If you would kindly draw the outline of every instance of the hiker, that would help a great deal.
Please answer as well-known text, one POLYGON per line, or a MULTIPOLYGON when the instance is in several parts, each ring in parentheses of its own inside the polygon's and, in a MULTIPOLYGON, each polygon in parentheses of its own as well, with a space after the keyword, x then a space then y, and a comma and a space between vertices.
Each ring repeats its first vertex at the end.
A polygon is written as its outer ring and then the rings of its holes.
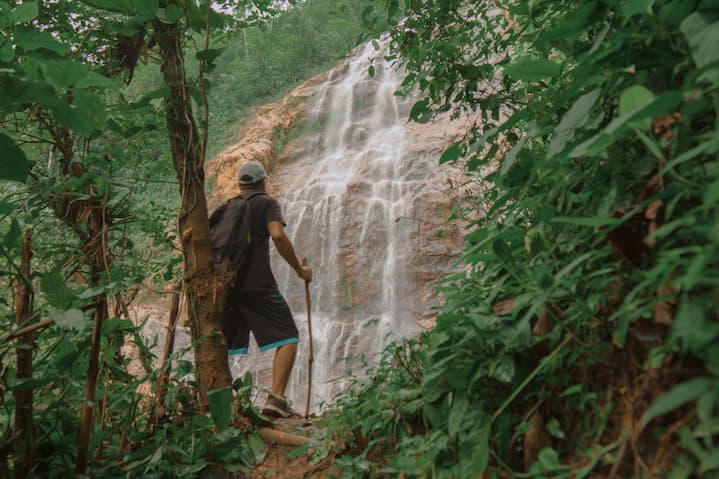
MULTIPOLYGON (((244 219, 237 212, 249 213, 250 222, 246 224, 249 228, 252 240, 246 259, 242 260, 243 266, 234 285, 229 288, 222 321, 222 326, 228 345, 228 354, 248 354, 249 333, 252 332, 261 351, 277 348, 273 359, 271 392, 261 413, 271 417, 300 416, 290 408, 285 397, 285 391, 295 359, 298 340, 298 331, 289 307, 280 293, 270 266, 269 241, 270 236, 278 252, 303 281, 309 282, 312 278, 312 268, 302 266, 298 260, 292 244, 284 230, 285 224, 278 201, 265 193, 266 172, 259 163, 249 162, 241 167, 238 174, 241 195, 227 203, 226 214, 234 224, 236 235, 238 223, 244 219), (247 205, 246 209, 236 209, 234 215, 232 208, 233 202, 247 205)), ((213 249, 216 242, 213 230, 213 249)))

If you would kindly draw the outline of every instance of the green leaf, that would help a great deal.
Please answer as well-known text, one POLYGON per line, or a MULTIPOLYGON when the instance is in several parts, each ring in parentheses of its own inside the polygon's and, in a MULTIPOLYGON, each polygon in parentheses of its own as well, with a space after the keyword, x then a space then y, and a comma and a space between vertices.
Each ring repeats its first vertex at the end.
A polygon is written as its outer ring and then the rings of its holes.
POLYGON ((696 5, 696 0, 675 0, 662 6, 659 10, 657 17, 662 23, 674 29, 678 28, 681 23, 688 15, 692 13, 696 5))
POLYGON ((503 356, 499 359, 492 362, 489 376, 494 378, 501 382, 510 383, 513 379, 515 375, 515 365, 511 356, 503 356))
POLYGON ((45 296, 49 304, 55 308, 62 310, 68 309, 73 300, 76 298, 75 292, 67 286, 65 279, 59 273, 47 273, 42 276, 41 281, 41 290, 45 296))
POLYGON ((13 249, 19 245, 19 241, 21 234, 20 226, 17 219, 13 218, 9 229, 5 235, 3 242, 4 246, 9 249, 13 249))
POLYGON ((628 112, 613 119, 602 131, 575 147, 570 153, 570 157, 595 156, 604 151, 622 136, 627 131, 624 127, 629 123, 637 122, 646 118, 651 118, 658 115, 673 113, 683 101, 682 93, 674 90, 670 90, 659 95, 656 99, 646 106, 628 112))
POLYGON ((644 413, 641 420, 642 424, 646 424, 654 418, 660 416, 676 409, 685 404, 698 398, 710 388, 715 383, 708 377, 699 377, 675 386, 672 389, 658 397, 644 413))
POLYGON ((551 219, 552 223, 570 224, 580 226, 588 226, 593 227, 608 226, 616 224, 621 219, 609 217, 555 217, 551 219))
POLYGON ((0 131, 0 152, 2 152, 2 166, 0 169, 0 179, 22 182, 25 182, 33 164, 27 158, 22 149, 18 147, 10 137, 0 131))
POLYGON ((368 69, 368 73, 370 77, 374 77, 375 75, 375 69, 374 65, 370 65, 368 69))
POLYGON ((230 423, 231 417, 231 412, 232 390, 230 387, 223 387, 225 388, 215 389, 208 392, 208 396, 210 412, 215 425, 219 430, 223 430, 227 428, 230 423))
POLYGON ((507 176, 506 175, 515 162, 519 154, 528 140, 531 135, 527 134, 522 137, 511 149, 505 156, 502 161, 500 173, 503 176, 507 176))
POLYGON ((51 85, 58 90, 63 90, 74 85, 79 81, 87 76, 89 72, 86 66, 80 63, 63 59, 63 60, 44 62, 40 67, 46 80, 51 85))
POLYGON ((155 15, 159 6, 159 0, 132 0, 131 2, 132 8, 138 20, 148 20, 152 19, 155 15))
POLYGON ((86 320, 82 311, 78 309, 69 309, 69 310, 55 314, 53 318, 58 326, 64 329, 74 329, 82 332, 90 323, 90 321, 86 320))
POLYGON ((131 5, 129 0, 81 0, 82 2, 87 4, 93 7, 105 10, 121 13, 134 13, 131 5))
POLYGON ((13 211, 17 208, 16 204, 0 201, 0 215, 5 215, 12 212, 13 211))
POLYGON ((419 123, 426 123, 431 117, 431 112, 429 108, 429 99, 425 97, 425 99, 417 101, 413 106, 411 110, 409 115, 410 119, 419 123))
MULTIPOLYGON (((707 318, 707 314, 701 302, 695 300, 683 295, 671 328, 670 339, 680 341, 682 350, 685 353, 689 352, 698 353, 704 348, 712 343, 719 335, 719 324, 707 318)), ((699 274, 703 278, 707 270, 703 265, 699 270, 699 274)), ((694 285, 686 285, 688 289, 694 285)), ((697 255, 697 258, 702 258, 702 255, 697 255)))
POLYGON ((14 36, 16 45, 24 51, 43 50, 48 50, 61 55, 70 53, 70 47, 60 42, 49 32, 39 30, 33 27, 20 27, 16 29, 14 36))
POLYGON ((480 419, 475 426, 476 433, 472 435, 473 455, 473 459, 471 463, 471 469, 470 474, 466 477, 480 477, 483 473, 489 461, 490 446, 489 441, 491 433, 492 419, 490 415, 481 412, 480 419))
POLYGON ((83 135, 90 136, 95 130, 97 125, 93 118, 94 114, 91 110, 81 108, 76 105, 64 105, 51 110, 56 121, 63 126, 78 132, 83 135))
POLYGON ((591 20, 593 14, 598 2, 587 2, 578 7, 576 11, 573 12, 559 22, 557 22, 557 26, 550 30, 544 32, 537 38, 536 43, 541 44, 557 40, 563 40, 567 38, 573 38, 577 36, 591 20))
MULTIPOLYGON (((652 103, 655 98, 654 94, 642 85, 634 85, 624 90, 620 96, 618 110, 620 115, 624 115, 631 112, 640 110, 642 108, 652 103)), ((645 130, 651 127, 651 118, 647 118, 636 122, 630 122, 629 125, 645 130)))
POLYGON ((82 113, 91 119, 94 123, 95 128, 99 128, 104 124, 106 117, 106 113, 104 104, 101 98, 95 93, 89 90, 77 89, 72 93, 78 107, 82 113))
POLYGON ((37 1, 27 1, 23 3, 18 5, 13 13, 13 18, 14 22, 19 23, 24 23, 29 22, 33 20, 37 17, 39 13, 39 9, 37 1))
POLYGON ((692 58, 697 66, 701 67, 719 60, 719 32, 719 21, 711 22, 712 17, 703 13, 695 12, 683 20, 679 28, 686 38, 692 50, 692 58))
POLYGON ((552 472, 556 471, 559 465, 560 465, 559 456, 556 450, 548 447, 544 447, 539 453, 537 457, 537 461, 541 466, 543 471, 552 472))
POLYGON ((546 155, 551 158, 562 151, 567 143, 573 138, 576 129, 583 126, 586 122, 592 109, 600 95, 601 89, 597 88, 581 96, 563 116, 559 124, 555 129, 546 155))
POLYGON ((461 157, 463 153, 460 142, 455 142, 448 148, 444 151, 440 158, 439 163, 442 164, 449 162, 454 162, 461 157))
POLYGON ((629 0, 622 8, 622 12, 625 18, 625 21, 634 15, 639 14, 651 14, 651 9, 654 3, 654 0, 629 0))
POLYGON ((173 24, 177 22, 181 17, 181 12, 177 5, 171 4, 163 8, 158 8, 156 14, 157 18, 162 22, 168 24, 173 24))
POLYGON ((196 58, 207 63, 213 63, 215 59, 221 55, 227 48, 208 48, 210 49, 201 50, 196 53, 196 58))
POLYGON ((468 401, 467 396, 459 392, 455 394, 453 403, 448 416, 448 433, 450 438, 454 438, 460 432, 468 407, 468 401))
POLYGON ((505 74, 515 80, 530 82, 539 81, 545 78, 557 76, 561 73, 561 66, 547 59, 540 59, 520 63, 507 65, 505 68, 505 74))

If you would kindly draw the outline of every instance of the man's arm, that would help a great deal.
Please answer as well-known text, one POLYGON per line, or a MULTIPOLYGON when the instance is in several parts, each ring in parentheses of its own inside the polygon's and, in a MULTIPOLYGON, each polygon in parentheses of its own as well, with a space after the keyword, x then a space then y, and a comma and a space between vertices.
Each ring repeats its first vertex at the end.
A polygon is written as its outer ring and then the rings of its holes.
POLYGON ((267 225, 269 232, 278 251, 288 264, 295 270, 299 277, 309 283, 312 279, 312 269, 308 267, 303 267, 298 260, 292 244, 285 232, 283 224, 278 221, 270 221, 267 225))

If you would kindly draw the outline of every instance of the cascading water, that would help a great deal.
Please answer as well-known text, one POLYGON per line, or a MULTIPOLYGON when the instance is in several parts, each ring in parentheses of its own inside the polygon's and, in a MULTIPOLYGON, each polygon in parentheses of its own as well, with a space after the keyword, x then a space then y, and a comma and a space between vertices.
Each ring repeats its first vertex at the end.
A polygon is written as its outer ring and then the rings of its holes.
MULTIPOLYGON (((424 224, 442 216, 441 205, 448 202, 442 195, 447 179, 436 171, 438 154, 446 145, 446 137, 435 138, 433 148, 421 144, 426 135, 409 134, 407 120, 412 100, 394 95, 404 76, 382 60, 384 54, 369 44, 359 48, 349 60, 333 70, 319 89, 308 102, 303 134, 290 161, 280 165, 271 173, 275 196, 280 200, 287 225, 286 230, 299 255, 308 257, 314 270, 314 280, 311 285, 314 358, 311 410, 316 411, 349 385, 348 368, 360 375, 365 358, 368 362, 392 340, 418 333, 418 321, 437 301, 418 294, 427 282, 420 265, 428 262, 421 254, 444 256, 444 264, 454 244, 422 250, 417 244, 422 235, 439 234, 424 224), (373 77, 368 71, 371 64, 375 66, 373 77), (432 218, 423 218, 429 210, 432 218)), ((273 250, 273 269, 281 290, 293 310, 300 333, 298 354, 287 395, 298 410, 304 410, 307 384, 307 318, 304 299, 304 284, 273 250)), ((251 347, 250 357, 232 358, 233 376, 250 369, 261 387, 270 388, 271 352, 261 353, 251 347)), ((443 240, 430 237, 426 242, 443 240)))

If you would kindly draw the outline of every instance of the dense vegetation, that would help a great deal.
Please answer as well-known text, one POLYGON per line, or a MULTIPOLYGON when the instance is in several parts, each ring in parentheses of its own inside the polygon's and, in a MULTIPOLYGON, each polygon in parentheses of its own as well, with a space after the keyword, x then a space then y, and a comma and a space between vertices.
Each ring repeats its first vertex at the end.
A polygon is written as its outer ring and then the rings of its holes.
POLYGON ((440 161, 461 162, 474 182, 458 215, 469 221, 463 258, 468 272, 449 278, 440 287, 447 299, 434 330, 388 349, 370 382, 353 389, 330 419, 346 448, 335 452, 344 477, 647 477, 716 477, 719 472, 719 316, 719 125, 717 115, 719 104, 719 9, 716 2, 687 0, 500 2, 507 10, 488 7, 495 2, 429 0, 424 2, 385 0, 386 18, 398 22, 392 33, 394 53, 408 71, 403 87, 427 93, 411 112, 415 121, 426 121, 440 111, 477 112, 477 127, 463 140, 447 150, 440 161))
MULTIPOLYGON (((0 300, 0 477, 68 477, 75 472, 104 477, 120 476, 193 477, 215 465, 231 471, 248 467, 264 456, 264 444, 245 427, 230 427, 229 388, 209 394, 209 415, 199 414, 197 372, 189 361, 177 361, 169 383, 167 357, 159 369, 138 326, 128 320, 128 310, 141 296, 155 295, 156 301, 176 304, 179 291, 164 286, 180 283, 192 269, 183 263, 175 227, 191 210, 182 203, 198 190, 188 190, 182 168, 193 168, 176 155, 204 159, 207 144, 196 141, 206 132, 209 151, 216 151, 229 139, 222 136, 256 103, 268 100, 344 55, 358 41, 362 28, 357 19, 364 3, 320 0, 305 2, 281 16, 273 2, 212 2, 225 11, 245 12, 236 18, 208 9, 207 2, 89 0, 81 2, 0 1, 0 147, 2 151, 0 210, 0 269, 4 286, 0 300), (159 61, 168 72, 168 59, 182 59, 183 50, 167 53, 174 39, 183 42, 185 82, 162 75, 159 61), (188 136, 168 131, 179 109, 190 107, 182 114, 200 125, 188 136), (319 28, 319 21, 336 26, 331 33, 319 28), (130 357, 137 357, 133 374, 128 373, 130 357), (177 89, 190 93, 178 102, 177 89), (209 104, 210 129, 203 118, 209 104), (294 48, 273 49, 283 42, 294 48), (151 386, 154 400, 146 399, 151 386)), ((247 392, 250 384, 238 379, 234 389, 247 392)), ((165 349, 175 360, 188 352, 165 349)))
MULTIPOLYGON (((389 348, 368 382, 359 382, 327 418, 326 442, 312 445, 315 460, 330 456, 343 477, 716 477, 719 467, 715 446, 719 436, 719 220, 719 127, 717 120, 719 73, 719 8, 710 0, 382 1, 313 0, 281 13, 271 1, 213 3, 246 13, 237 18, 209 10, 207 1, 103 0, 45 2, 0 0, 0 146, 2 153, 0 212, 0 273, 6 286, 0 297, 0 476, 67 477, 76 471, 94 476, 194 477, 202 472, 243 470, 265 457, 266 447, 233 410, 248 400, 250 378, 234 381, 239 402, 231 402, 229 387, 210 391, 204 415, 192 362, 178 360, 168 383, 168 361, 157 369, 139 327, 127 320, 126 308, 151 289, 183 280, 174 224, 186 211, 177 192, 183 183, 168 127, 177 98, 157 65, 163 54, 151 32, 164 31, 183 41, 189 97, 183 99, 208 141, 179 149, 203 157, 222 148, 236 124, 254 105, 275 98, 346 53, 363 31, 390 30, 394 58, 406 67, 405 91, 417 88, 427 95, 411 110, 414 121, 426 121, 439 111, 471 112, 479 117, 475 130, 445 152, 440 161, 461 163, 472 181, 454 215, 468 222, 463 272, 438 285, 446 300, 434 330, 389 348), (128 373, 127 347, 139 358, 140 375, 128 373), (153 402, 137 391, 151 386, 153 402)), ((175 302, 177 290, 157 300, 175 302)))

